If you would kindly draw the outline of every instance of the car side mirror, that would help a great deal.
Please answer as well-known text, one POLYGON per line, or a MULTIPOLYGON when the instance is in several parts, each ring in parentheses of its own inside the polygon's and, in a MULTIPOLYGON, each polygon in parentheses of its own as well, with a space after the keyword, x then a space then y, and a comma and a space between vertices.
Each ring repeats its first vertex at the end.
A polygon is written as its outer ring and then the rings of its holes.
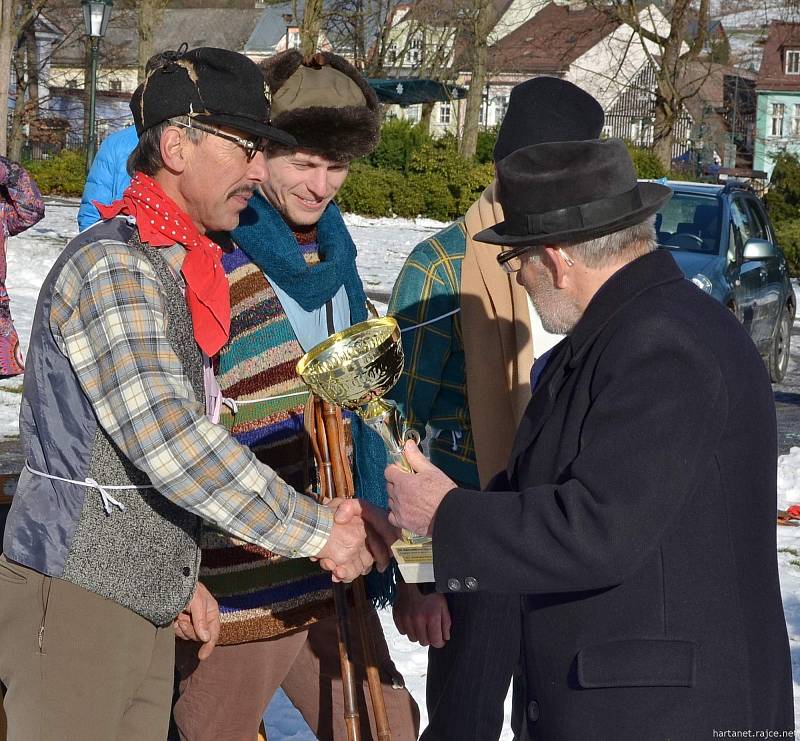
POLYGON ((777 249, 773 243, 767 240, 755 238, 751 238, 745 243, 743 253, 743 261, 754 260, 760 260, 775 257, 778 255, 777 249))

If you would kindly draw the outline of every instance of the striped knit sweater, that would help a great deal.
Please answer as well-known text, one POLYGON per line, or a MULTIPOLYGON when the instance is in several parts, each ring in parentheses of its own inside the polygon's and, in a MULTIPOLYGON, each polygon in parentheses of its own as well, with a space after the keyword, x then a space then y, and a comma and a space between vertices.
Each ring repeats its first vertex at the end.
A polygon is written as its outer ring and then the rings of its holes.
MULTIPOLYGON (((269 464, 281 477, 300 491, 309 490, 314 480, 313 459, 303 427, 303 411, 307 389, 294 371, 303 351, 275 293, 259 268, 238 248, 223 255, 223 265, 229 280, 231 300, 231 332, 229 341, 219 354, 217 376, 224 395, 240 402, 237 414, 223 413, 221 421, 238 441, 250 447, 259 459, 269 464), (285 397, 251 404, 240 403, 268 397, 285 397)), ((222 621, 220 645, 241 643, 293 632, 320 619, 334 615, 330 576, 308 559, 288 560, 209 528, 203 538, 200 578, 219 601, 222 621)), ((319 262, 315 231, 296 234, 302 253, 308 263, 319 262)))

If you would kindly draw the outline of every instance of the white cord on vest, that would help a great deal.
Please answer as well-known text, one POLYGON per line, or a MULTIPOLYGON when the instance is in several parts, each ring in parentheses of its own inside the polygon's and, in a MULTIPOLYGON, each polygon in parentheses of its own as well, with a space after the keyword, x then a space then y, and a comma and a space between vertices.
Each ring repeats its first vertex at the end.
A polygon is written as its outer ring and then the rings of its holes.
POLYGON ((415 329, 420 328, 456 314, 460 312, 460 307, 453 310, 421 323, 409 326, 401 329, 401 334, 415 329))
POLYGON ((49 479, 81 486, 86 486, 98 489, 101 495, 103 505, 107 515, 112 515, 112 506, 117 506, 122 512, 126 511, 126 507, 109 493, 110 490, 124 490, 147 489, 153 489, 153 485, 101 485, 94 479, 88 477, 82 481, 73 480, 52 475, 33 469, 26 460, 25 468, 33 474, 49 479))
POLYGON ((301 396, 308 396, 309 392, 307 389, 303 391, 295 392, 267 397, 259 399, 240 400, 238 401, 232 398, 226 397, 222 397, 222 404, 229 407, 234 415, 236 415, 240 406, 274 401, 301 396))

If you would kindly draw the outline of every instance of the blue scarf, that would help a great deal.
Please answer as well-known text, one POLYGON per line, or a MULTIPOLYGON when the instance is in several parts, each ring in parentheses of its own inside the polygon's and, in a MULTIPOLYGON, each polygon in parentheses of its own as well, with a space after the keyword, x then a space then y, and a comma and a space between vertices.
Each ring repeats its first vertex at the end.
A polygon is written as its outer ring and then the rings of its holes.
MULTIPOLYGON (((307 311, 318 309, 334 296, 341 286, 345 286, 352 324, 367 320, 366 295, 356 269, 356 248, 336 205, 329 203, 317 225, 317 240, 320 262, 313 265, 306 263, 294 234, 281 214, 257 191, 241 214, 239 226, 231 233, 236 244, 265 274, 307 311)), ((389 507, 383 472, 388 458, 381 438, 354 414, 351 423, 354 451, 354 481, 357 497, 385 509, 389 507)), ((378 606, 383 607, 393 601, 396 579, 394 563, 383 575, 374 570, 367 577, 368 593, 378 606)))

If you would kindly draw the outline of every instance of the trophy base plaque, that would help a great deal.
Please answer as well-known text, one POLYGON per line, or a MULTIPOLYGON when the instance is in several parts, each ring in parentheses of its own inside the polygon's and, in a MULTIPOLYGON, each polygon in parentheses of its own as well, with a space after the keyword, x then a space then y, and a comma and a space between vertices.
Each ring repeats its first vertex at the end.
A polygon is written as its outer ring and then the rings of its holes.
POLYGON ((401 574, 406 583, 435 582, 433 563, 432 542, 431 538, 422 536, 415 536, 410 539, 398 539, 391 548, 401 574))

